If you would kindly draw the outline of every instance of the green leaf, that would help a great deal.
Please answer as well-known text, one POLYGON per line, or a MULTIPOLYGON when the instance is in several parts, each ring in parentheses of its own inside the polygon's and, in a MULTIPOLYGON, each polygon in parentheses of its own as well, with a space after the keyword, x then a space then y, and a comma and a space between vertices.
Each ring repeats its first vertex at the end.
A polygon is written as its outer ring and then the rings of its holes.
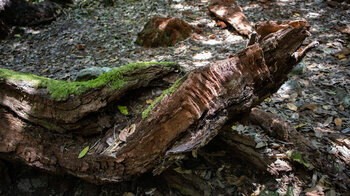
POLYGON ((335 95, 338 94, 334 91, 328 91, 327 93, 330 95, 335 95))
POLYGON ((87 146, 79 153, 78 157, 79 159, 84 157, 87 153, 89 150, 89 146, 87 146))
POLYGON ((128 111, 127 106, 121 106, 119 105, 117 106, 120 112, 125 115, 128 115, 128 111))

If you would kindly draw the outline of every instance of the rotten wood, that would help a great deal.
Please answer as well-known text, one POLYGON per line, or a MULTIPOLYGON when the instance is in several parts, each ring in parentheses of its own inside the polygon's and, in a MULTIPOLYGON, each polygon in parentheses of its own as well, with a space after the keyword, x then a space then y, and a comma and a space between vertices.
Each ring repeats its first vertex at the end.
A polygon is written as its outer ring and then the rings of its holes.
POLYGON ((248 36, 252 33, 253 29, 248 20, 244 14, 242 8, 238 6, 235 0, 213 0, 209 6, 208 8, 211 13, 221 20, 226 22, 229 24, 240 34, 248 36))
POLYGON ((133 80, 124 88, 106 92, 104 88, 94 89, 75 97, 71 97, 63 102, 52 100, 45 89, 36 90, 22 82, 1 80, 0 103, 0 136, 1 140, 0 149, 0 157, 11 160, 21 160, 26 164, 54 172, 67 173, 94 182, 116 182, 126 180, 152 169, 157 173, 161 172, 183 153, 197 150, 206 144, 231 122, 240 121, 247 117, 251 109, 279 88, 281 84, 286 81, 288 72, 298 63, 305 54, 307 50, 299 50, 308 34, 307 27, 302 25, 296 28, 291 26, 270 35, 256 43, 239 52, 233 57, 223 61, 216 62, 209 66, 198 68, 176 82, 174 86, 165 92, 144 116, 141 112, 130 115, 129 119, 120 123, 114 118, 109 117, 117 114, 112 112, 104 112, 106 108, 112 108, 119 104, 115 102, 123 100, 126 105, 139 97, 128 94, 132 90, 143 91, 139 89, 149 86, 156 77, 161 78, 174 70, 162 69, 152 66, 152 71, 148 72, 142 71, 132 73, 137 79, 133 80), (49 130, 37 120, 43 119, 63 129, 61 130, 49 130), (87 122, 97 125, 96 130, 101 131, 100 135, 91 129, 86 133, 87 125, 81 122, 87 122), (83 158, 79 159, 78 155, 85 146, 92 148, 83 158), (34 114, 29 112, 28 108, 41 105, 34 114), (96 115, 105 115, 107 120, 100 123, 96 115), (98 130, 102 125, 107 127, 98 130), (107 125, 114 125, 110 129, 107 125))

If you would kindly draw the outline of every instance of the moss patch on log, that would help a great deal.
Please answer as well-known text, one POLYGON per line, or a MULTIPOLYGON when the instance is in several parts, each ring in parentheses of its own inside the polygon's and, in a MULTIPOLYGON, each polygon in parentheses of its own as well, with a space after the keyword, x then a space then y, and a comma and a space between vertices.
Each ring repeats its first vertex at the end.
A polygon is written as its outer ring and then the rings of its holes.
POLYGON ((160 102, 164 97, 164 96, 172 93, 183 83, 184 79, 187 75, 183 76, 185 77, 182 77, 175 81, 173 85, 169 88, 165 90, 164 91, 160 96, 155 99, 147 109, 142 112, 142 117, 143 119, 147 118, 153 109, 155 108, 156 104, 160 102))
POLYGON ((26 83, 26 85, 36 88, 45 88, 50 92, 51 99, 56 100, 66 100, 69 96, 73 95, 77 96, 83 93, 92 88, 97 88, 107 86, 111 90, 119 89, 120 88, 127 84, 130 78, 125 76, 128 73, 137 69, 145 69, 153 65, 159 65, 163 66, 168 67, 175 65, 175 62, 140 62, 136 63, 133 63, 122 66, 101 75, 97 78, 92 80, 79 82, 72 82, 56 80, 51 79, 30 74, 22 73, 0 68, 0 80, 11 81, 16 81, 14 82, 22 81, 26 83))

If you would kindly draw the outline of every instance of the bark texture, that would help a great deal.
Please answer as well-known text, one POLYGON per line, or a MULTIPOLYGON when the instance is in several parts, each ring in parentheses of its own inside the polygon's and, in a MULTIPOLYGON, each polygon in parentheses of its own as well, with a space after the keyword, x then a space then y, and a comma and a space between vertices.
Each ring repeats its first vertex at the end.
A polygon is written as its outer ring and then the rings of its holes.
POLYGON ((121 88, 111 89, 106 86, 90 89, 67 99, 58 101, 53 99, 48 90, 44 88, 34 88, 25 81, 21 80, 10 80, 3 78, 0 82, 0 119, 1 157, 12 160, 21 160, 26 164, 56 172, 65 172, 95 182, 116 182, 129 179, 134 176, 153 169, 154 173, 160 173, 185 152, 195 151, 206 144, 233 121, 240 121, 247 117, 251 109, 279 88, 287 78, 287 74, 301 59, 308 50, 300 48, 304 40, 308 35, 307 24, 296 27, 291 26, 271 34, 241 51, 235 56, 227 60, 216 62, 209 66, 199 68, 180 78, 151 104, 148 109, 142 112, 132 109, 130 114, 120 115, 116 108, 123 104, 131 108, 136 108, 135 100, 140 99, 142 92, 149 88, 152 90, 160 80, 167 81, 171 78, 176 78, 180 75, 174 72, 177 68, 155 65, 125 73, 128 77, 128 82, 121 88), (78 155, 86 146, 90 146, 90 150, 84 157, 79 159, 78 155))
POLYGON ((239 34, 245 35, 247 36, 251 34, 253 30, 252 26, 250 25, 248 20, 244 14, 242 8, 239 6, 237 4, 234 0, 213 0, 209 6, 208 8, 211 13, 215 15, 219 19, 224 21, 231 25, 239 34))

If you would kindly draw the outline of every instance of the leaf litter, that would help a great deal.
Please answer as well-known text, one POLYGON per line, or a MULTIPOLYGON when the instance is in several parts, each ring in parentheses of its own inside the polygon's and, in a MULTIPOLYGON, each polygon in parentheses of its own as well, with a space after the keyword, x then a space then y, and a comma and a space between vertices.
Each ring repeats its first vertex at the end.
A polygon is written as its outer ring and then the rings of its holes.
MULTIPOLYGON (((205 183, 219 194, 249 193, 265 195, 286 194, 296 195, 301 193, 308 195, 317 194, 340 195, 343 190, 349 190, 350 168, 350 142, 349 138, 350 128, 350 62, 349 54, 350 42, 346 30, 350 20, 350 11, 341 6, 333 7, 323 1, 281 1, 247 1, 239 0, 238 2, 251 24, 263 20, 285 20, 306 19, 311 25, 312 36, 306 41, 319 40, 320 46, 305 56, 297 71, 291 73, 290 78, 278 91, 258 107, 278 115, 287 121, 314 144, 321 153, 326 169, 302 174, 295 169, 265 181, 255 175, 255 171, 222 152, 209 152, 207 147, 197 153, 199 158, 191 158, 195 166, 182 165, 187 170, 179 169, 173 171, 192 171, 183 174, 195 181, 205 183), (202 162, 197 163, 200 158, 202 162)), ((96 1, 77 0, 71 7, 65 8, 60 17, 50 25, 38 27, 25 27, 23 33, 13 35, 0 43, 0 67, 52 78, 72 81, 80 70, 91 67, 117 67, 128 63, 140 61, 176 61, 188 71, 229 57, 246 46, 247 39, 228 28, 223 28, 221 22, 207 13, 208 1, 165 0, 117 1, 112 7, 104 7, 96 1), (138 33, 146 22, 156 15, 182 18, 199 29, 192 37, 172 47, 164 48, 143 48, 134 44, 138 33)), ((252 125, 245 126, 237 125, 237 130, 241 133, 248 133, 253 136, 253 146, 259 150, 282 158, 277 160, 284 163, 289 159, 286 153, 289 145, 264 134, 262 130, 252 125)), ((125 195, 133 195, 139 192, 156 194, 161 190, 154 184, 147 188, 139 186, 137 190, 124 190, 125 195)), ((133 126, 120 131, 118 137, 110 141, 112 147, 117 139, 124 143, 133 132, 133 126)), ((303 155, 296 153, 293 160, 307 167, 308 163, 304 161, 303 155)), ((88 150, 88 146, 79 153, 79 158, 83 158, 88 150)), ((127 115, 127 108, 118 108, 122 114, 127 115)), ((77 192, 86 191, 76 186, 73 191, 77 192)), ((149 105, 152 100, 146 100, 149 105)), ((281 166, 287 164, 276 164, 281 166)))

